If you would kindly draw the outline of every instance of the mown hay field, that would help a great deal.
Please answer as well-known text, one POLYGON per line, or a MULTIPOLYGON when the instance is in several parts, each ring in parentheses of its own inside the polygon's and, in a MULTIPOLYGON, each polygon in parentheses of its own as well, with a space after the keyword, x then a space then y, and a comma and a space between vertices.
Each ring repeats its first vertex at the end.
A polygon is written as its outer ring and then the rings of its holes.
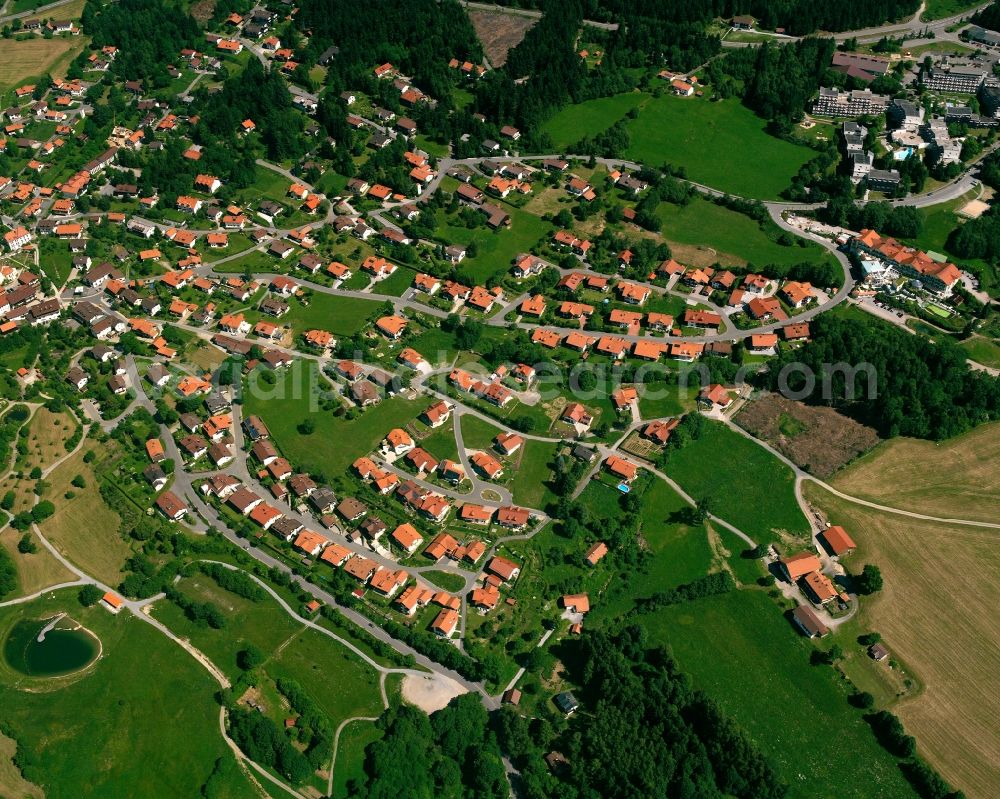
MULTIPOLYGON (((1000 589, 1000 560, 995 556, 1000 530, 923 521, 871 509, 838 498, 810 481, 805 484, 806 499, 851 533, 860 548, 847 562, 851 571, 859 571, 863 563, 877 563, 885 581, 881 593, 863 600, 861 620, 867 629, 879 632, 892 655, 918 677, 925 690, 894 708, 909 733, 916 737, 919 751, 952 783, 972 799, 994 797, 1000 781, 1000 696, 996 689, 996 676, 1000 671, 1000 621, 997 617, 995 599, 1000 589)), ((946 472, 941 473, 943 482, 953 482, 946 472)))
POLYGON ((899 438, 881 444, 830 481, 835 488, 847 494, 889 506, 938 517, 994 522, 1000 521, 1000 422, 981 426, 966 434, 944 442, 936 442, 899 438))

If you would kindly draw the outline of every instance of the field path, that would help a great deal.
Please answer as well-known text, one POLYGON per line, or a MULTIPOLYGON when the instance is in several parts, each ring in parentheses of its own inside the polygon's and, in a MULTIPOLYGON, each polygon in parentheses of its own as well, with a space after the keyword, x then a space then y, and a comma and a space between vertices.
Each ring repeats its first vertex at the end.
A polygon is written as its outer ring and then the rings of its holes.
POLYGON ((336 763, 336 759, 339 745, 339 741, 341 734, 348 724, 360 721, 371 722, 375 722, 379 719, 376 717, 363 717, 359 716, 346 719, 336 728, 335 734, 327 787, 327 795, 332 797, 333 793, 334 770, 336 763))
POLYGON ((884 505, 848 495, 834 488, 827 483, 811 476, 805 476, 801 480, 811 480, 836 496, 847 501, 884 512, 908 517, 921 520, 946 524, 969 526, 996 529, 1000 529, 1000 523, 964 519, 944 518, 915 512, 884 505))

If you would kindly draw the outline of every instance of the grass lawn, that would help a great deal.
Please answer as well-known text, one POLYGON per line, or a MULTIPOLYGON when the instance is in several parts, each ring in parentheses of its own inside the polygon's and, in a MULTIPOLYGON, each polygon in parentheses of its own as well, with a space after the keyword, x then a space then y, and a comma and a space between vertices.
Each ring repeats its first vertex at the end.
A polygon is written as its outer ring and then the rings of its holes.
POLYGON ((969 358, 981 364, 994 368, 1000 368, 1000 346, 992 340, 981 336, 975 336, 960 342, 960 346, 966 351, 969 358))
MULTIPOLYGON (((751 263, 760 266, 767 264, 794 264, 806 261, 818 261, 831 257, 818 245, 784 247, 771 240, 751 218, 698 196, 684 207, 662 202, 656 213, 662 222, 662 234, 670 243, 709 249, 703 256, 706 262, 718 262, 724 265, 740 265, 751 263)), ((686 254, 682 248, 675 255, 684 261, 686 254)))
POLYGON ((695 399, 699 390, 692 380, 691 385, 683 388, 676 386, 653 384, 643 389, 639 399, 639 407, 641 415, 644 419, 648 419, 672 416, 679 416, 693 409, 696 403, 695 399), (655 395, 661 391, 667 395, 662 397, 655 395))
POLYGON ((67 242, 51 238, 40 239, 39 262, 41 270, 56 286, 61 287, 65 284, 72 268, 72 261, 73 257, 67 242))
POLYGON ((346 189, 348 178, 330 169, 328 169, 314 186, 320 192, 330 197, 342 195, 346 189))
POLYGON ((714 514, 737 527, 758 542, 779 540, 787 535, 800 538, 809 534, 809 526, 795 499, 793 474, 788 468, 760 446, 720 423, 707 422, 702 437, 671 455, 666 472, 689 494, 697 499, 708 497, 714 514))
POLYGON ((957 211, 970 201, 977 198, 979 190, 970 190, 960 198, 921 208, 917 210, 924 224, 920 234, 906 242, 921 249, 932 251, 951 257, 962 266, 966 266, 980 277, 982 289, 996 294, 996 271, 986 262, 980 259, 961 259, 947 248, 947 242, 950 235, 964 221, 957 215, 957 211))
MULTIPOLYGON (((913 318, 906 320, 906 326, 912 330, 931 339, 937 343, 948 342, 956 344, 965 351, 966 356, 971 360, 988 367, 1000 368, 1000 344, 995 340, 982 335, 974 334, 965 340, 959 340, 958 336, 920 319, 913 318)), ((933 304, 929 304, 924 307, 930 312, 942 318, 947 318, 947 312, 939 306, 933 304)))
POLYGON ((174 586, 186 596, 199 602, 212 602, 226 616, 226 627, 220 630, 195 626, 173 602, 163 599, 155 603, 153 615, 177 634, 186 637, 232 680, 240 673, 236 661, 237 653, 252 643, 270 656, 284 643, 302 631, 302 625, 298 624, 270 597, 258 602, 245 599, 219 587, 211 577, 196 572, 190 577, 183 578, 174 586))
POLYGON ((598 480, 592 480, 581 493, 578 499, 594 515, 605 520, 617 517, 621 512, 619 501, 622 494, 606 482, 598 480))
POLYGON ((264 665, 267 671, 274 679, 283 677, 296 680, 332 721, 330 727, 334 728, 347 718, 357 716, 377 716, 382 710, 377 672, 336 641, 315 630, 306 629, 264 665))
POLYGON ((365 749, 368 745, 382 738, 382 732, 372 722, 362 721, 355 721, 345 727, 340 736, 334 773, 332 798, 337 799, 346 799, 355 794, 347 787, 353 782, 362 785, 367 779, 364 769, 365 749))
POLYGON ((472 414, 462 414, 461 421, 463 440, 468 449, 481 449, 492 452, 492 441, 502 430, 498 427, 472 414))
POLYGON ((534 508, 541 509, 550 502, 556 499, 546 484, 552 473, 550 466, 554 459, 559 444, 526 439, 523 455, 516 469, 510 486, 515 502, 534 508))
MULTIPOLYGON (((527 542, 519 542, 510 546, 512 557, 524 567, 513 593, 518 603, 514 608, 504 606, 489 616, 484 624, 470 617, 470 625, 483 625, 482 635, 498 629, 503 632, 488 639, 493 650, 506 641, 516 642, 516 649, 530 647, 540 634, 542 618, 555 620, 560 612, 555 600, 561 593, 581 591, 589 593, 592 607, 587 624, 600 624, 609 618, 619 625, 622 616, 632 610, 636 599, 693 579, 706 573, 712 564, 706 534, 702 526, 691 527, 677 515, 685 503, 664 483, 645 474, 636 484, 635 491, 642 501, 639 547, 645 554, 635 563, 622 564, 612 555, 595 567, 584 566, 582 558, 594 539, 560 535, 556 527, 548 526, 527 542)), ((595 480, 588 484, 579 500, 593 516, 609 526, 623 516, 622 495, 606 484, 595 480)), ((514 656, 515 652, 505 649, 500 651, 506 659, 514 656)), ((526 680, 536 680, 538 675, 528 674, 526 680)))
POLYGON ((557 150, 578 140, 584 133, 607 129, 634 106, 639 108, 638 117, 626 123, 632 142, 624 155, 654 167, 669 163, 685 166, 689 179, 738 195, 763 199, 776 199, 802 165, 815 155, 810 149, 765 134, 765 122, 735 100, 712 102, 705 98, 683 98, 665 94, 657 99, 647 95, 625 95, 630 99, 611 104, 617 98, 602 98, 567 107, 546 125, 569 135, 569 140, 555 140, 557 150), (638 103, 632 97, 642 97, 638 103))
MULTIPOLYGON (((52 413, 43 407, 37 410, 28 423, 28 452, 24 457, 18 456, 14 466, 29 475, 33 467, 45 468, 66 453, 65 442, 72 434, 75 428, 75 422, 68 413, 52 413)), ((8 473, 0 487, 4 493, 9 490, 15 491, 15 502, 11 510, 16 513, 29 509, 33 506, 35 482, 29 479, 18 479, 16 471, 8 473)))
POLYGON ((375 301, 329 295, 319 292, 313 292, 308 307, 292 301, 290 311, 280 320, 283 324, 291 326, 296 336, 312 329, 322 329, 340 336, 351 336, 366 326, 368 320, 377 310, 379 303, 375 301))
POLYGON ((649 630, 651 641, 669 646, 684 671, 691 675, 695 687, 702 690, 719 703, 726 714, 741 725, 775 766, 789 788, 788 796, 815 799, 884 799, 914 796, 892 757, 880 747, 860 713, 847 703, 848 687, 830 667, 810 666, 809 655, 814 646, 799 635, 762 590, 746 589, 665 608, 638 619, 649 630))
POLYGON ((553 226, 530 213, 501 202, 499 204, 511 217, 511 228, 495 231, 485 227, 469 228, 457 225, 442 225, 440 229, 441 235, 457 244, 467 245, 474 241, 476 246, 476 256, 466 256, 462 263, 462 271, 475 277, 483 285, 490 277, 507 272, 517 254, 528 251, 551 232, 553 226))
POLYGON ((413 270, 405 267, 399 266, 392 275, 376 284, 374 290, 376 293, 394 296, 401 296, 412 286, 415 273, 413 270))
POLYGON ((601 133, 621 119, 632 109, 649 100, 649 95, 641 92, 631 92, 586 101, 582 103, 567 105, 545 123, 542 130, 550 136, 557 150, 567 148, 576 143, 586 136, 592 136, 601 133))
POLYGON ((188 352, 186 357, 189 362, 197 366, 204 371, 213 372, 225 361, 225 355, 215 348, 206 344, 188 352))
POLYGON ((9 6, 9 13, 15 14, 34 10, 39 7, 46 4, 46 0, 16 0, 9 6))
POLYGON ((454 418, 450 418, 448 422, 433 430, 424 438, 419 440, 418 445, 434 456, 439 461, 445 459, 458 460, 458 453, 454 430, 454 418))
MULTIPOLYGON (((244 253, 234 260, 219 264, 215 268, 217 272, 239 274, 246 273, 250 274, 263 272, 268 273, 281 271, 284 264, 274 257, 257 249, 253 249, 244 253)), ((289 263, 294 263, 296 255, 289 257, 289 263)))
MULTIPOLYGON (((508 460, 512 466, 507 468, 503 480, 512 493, 515 502, 535 508, 542 509, 556 497, 545 483, 551 478, 552 471, 551 466, 561 445, 557 443, 527 439, 521 450, 508 460)), ((502 432, 501 428, 470 414, 463 414, 462 419, 462 430, 464 443, 468 449, 478 449, 497 455, 493 445, 493 439, 502 432)))
MULTIPOLYGON (((63 591, 52 598, 0 610, 0 638, 19 618, 45 618, 64 610, 99 637, 103 647, 102 657, 85 672, 56 679, 36 679, 13 673, 0 662, 0 702, 4 709, 4 720, 36 759, 39 779, 48 799, 77 798, 83 793, 114 799, 136 796, 137 786, 143 786, 139 793, 151 796, 199 796, 219 757, 225 765, 232 757, 219 732, 219 708, 213 697, 218 685, 204 669, 175 643, 126 611, 115 617, 99 606, 84 610, 77 602, 75 591, 63 591)), ((248 797, 255 793, 240 770, 225 769, 230 781, 223 795, 248 797)))
POLYGON ((920 248, 944 253, 947 239, 950 234, 959 224, 959 219, 956 214, 958 210, 971 200, 975 199, 978 193, 976 190, 971 190, 961 197, 953 200, 920 208, 918 212, 923 222, 923 226, 919 235, 909 241, 920 248))
POLYGON ((47 539, 69 560, 89 574, 113 586, 120 582, 122 566, 133 550, 121 537, 119 532, 120 518, 104 501, 100 494, 98 480, 90 464, 84 463, 87 445, 58 467, 48 478, 51 487, 46 496, 55 504, 56 512, 39 526, 47 539), (71 486, 72 479, 78 474, 83 476, 87 486, 83 490, 71 486), (65 499, 64 494, 70 490, 76 491, 73 499, 65 499))
POLYGON ((445 591, 454 592, 458 592, 464 587, 465 581, 461 576, 447 572, 435 570, 420 573, 420 577, 432 583, 445 591))
POLYGON ((228 234, 228 245, 224 248, 214 248, 207 246, 207 239, 203 237, 198 240, 198 248, 202 255, 205 262, 210 263, 218 260, 222 258, 232 256, 252 249, 255 245, 246 235, 236 232, 232 232, 228 234))
MULTIPOLYGON (((237 192, 238 196, 244 203, 251 202, 258 202, 264 199, 269 199, 284 205, 290 205, 291 201, 286 195, 292 182, 286 177, 267 167, 256 165, 256 179, 252 185, 237 192)), ((283 216, 279 225, 284 226, 286 223, 283 216)))
POLYGON ((24 344, 3 353, 0 357, 0 365, 13 372, 22 366, 30 366, 34 361, 37 356, 37 348, 24 344))
MULTIPOLYGON (((712 556, 707 532, 704 525, 689 525, 685 511, 690 507, 669 485, 658 478, 644 481, 644 488, 640 488, 642 503, 640 527, 640 546, 647 555, 638 566, 607 606, 600 607, 595 618, 616 617, 631 610, 637 600, 691 581, 708 573, 712 565, 712 556)), ((597 506, 610 511, 612 501, 618 503, 617 491, 595 480, 585 491, 588 503, 595 502, 597 506)))
POLYGON ((438 327, 429 327, 410 341, 409 346, 418 352, 433 365, 450 363, 459 352, 455 347, 455 341, 454 334, 442 330, 438 327))
POLYGON ((765 199, 777 198, 801 166, 813 157, 812 150, 770 136, 764 132, 765 122, 735 100, 716 102, 665 95, 649 102, 629 125, 632 141, 628 155, 652 165, 670 162, 685 165, 689 179, 740 195, 765 199))
POLYGON ((835 476, 829 483, 846 494, 888 506, 944 518, 958 518, 995 522, 1000 516, 1000 423, 983 425, 963 435, 941 442, 896 438, 884 442, 835 476))
MULTIPOLYGON (((936 523, 884 513, 840 499, 812 483, 805 484, 806 497, 836 523, 846 526, 858 544, 858 551, 847 561, 852 571, 860 570, 863 563, 876 562, 882 573, 886 589, 862 603, 861 620, 864 630, 878 630, 892 657, 923 684, 923 690, 895 707, 908 732, 916 737, 919 751, 955 786, 970 796, 991 796, 1000 782, 1000 694, 991 687, 1000 668, 1000 632, 996 624, 994 596, 1000 588, 1000 565, 995 557, 996 531, 936 523)), ((881 461, 884 472, 871 472, 877 484, 892 486, 895 480, 908 475, 926 488, 932 472, 939 478, 957 466, 955 480, 969 499, 963 503, 949 480, 943 482, 944 507, 962 507, 961 516, 986 515, 992 506, 992 520, 996 521, 996 470, 975 471, 976 462, 997 452, 988 453, 987 438, 974 435, 942 444, 941 460, 916 461, 914 443, 935 445, 929 442, 899 442, 903 446, 890 448, 908 468, 895 468, 896 460, 887 456, 890 450, 863 467, 868 470, 881 461), (987 474, 987 484, 976 484, 975 474, 987 474), (964 449, 966 460, 955 463, 956 455, 964 449), (984 497, 981 504, 971 497, 974 492, 984 497)))
POLYGON ((448 145, 439 143, 432 140, 428 137, 423 135, 418 135, 413 138, 416 147, 424 151, 434 158, 443 158, 448 156, 449 150, 448 145))
POLYGON ((17 743, 12 739, 7 737, 0 733, 0 794, 7 796, 15 796, 21 799, 44 799, 44 792, 36 785, 24 779, 19 768, 14 764, 13 760, 17 751, 17 743))
POLYGON ((975 52, 975 48, 957 42, 943 41, 938 42, 931 42, 907 49, 911 58, 916 60, 929 53, 953 53, 961 55, 970 54, 975 52))
POLYGON ((314 362, 307 362, 300 368, 287 369, 281 377, 277 389, 268 396, 248 392, 244 398, 246 412, 259 414, 264 420, 281 449, 297 468, 310 473, 322 473, 333 477, 344 473, 359 454, 373 449, 391 428, 404 426, 411 421, 431 403, 427 398, 410 400, 400 397, 387 399, 377 406, 369 408, 350 420, 312 406, 310 386, 315 386, 318 379, 314 362), (307 416, 315 421, 315 432, 311 435, 301 435, 296 428, 307 416))
POLYGON ((378 686, 378 674, 340 644, 322 633, 308 628, 293 618, 270 597, 257 602, 245 599, 221 588, 208 576, 196 573, 191 577, 182 579, 176 587, 188 597, 216 605, 226 616, 226 627, 221 630, 199 627, 188 621, 178 607, 165 599, 157 603, 155 615, 175 632, 189 639, 232 679, 239 674, 237 655, 249 642, 257 646, 268 655, 262 667, 272 679, 283 677, 297 680, 329 717, 334 727, 345 718, 355 715, 376 715, 381 709, 378 686))

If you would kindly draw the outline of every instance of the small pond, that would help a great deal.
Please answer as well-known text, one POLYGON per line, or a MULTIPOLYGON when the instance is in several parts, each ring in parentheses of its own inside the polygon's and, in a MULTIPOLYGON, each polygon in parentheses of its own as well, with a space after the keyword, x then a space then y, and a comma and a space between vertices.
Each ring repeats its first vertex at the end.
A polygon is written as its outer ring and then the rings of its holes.
POLYGON ((61 676, 81 669, 90 664, 99 654, 99 641, 93 634, 83 628, 71 629, 77 625, 66 617, 56 623, 55 628, 46 630, 42 641, 38 640, 39 634, 52 623, 51 619, 27 619, 17 622, 8 634, 3 647, 3 656, 8 665, 16 671, 30 676, 43 677, 61 676))

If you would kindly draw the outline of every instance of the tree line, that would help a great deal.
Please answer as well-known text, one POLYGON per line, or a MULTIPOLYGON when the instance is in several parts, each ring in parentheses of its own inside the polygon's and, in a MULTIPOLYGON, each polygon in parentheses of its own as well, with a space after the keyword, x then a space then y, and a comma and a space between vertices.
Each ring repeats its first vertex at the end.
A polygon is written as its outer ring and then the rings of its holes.
POLYGON ((267 598, 267 592, 245 573, 233 570, 216 563, 200 563, 198 567, 201 572, 214 580, 219 587, 236 595, 254 602, 258 602, 267 598))
POLYGON ((922 232, 923 220, 918 210, 911 206, 894 206, 885 201, 872 202, 860 206, 846 198, 836 198, 828 201, 826 206, 817 213, 818 218, 824 223, 854 230, 871 229, 883 234, 905 238, 914 238, 922 232))
POLYGON ((636 601, 636 612, 640 614, 651 613, 664 607, 687 602, 695 599, 727 593, 735 589, 735 582, 728 571, 719 571, 700 577, 689 583, 683 584, 667 591, 658 592, 648 597, 641 598, 636 601))
MULTIPOLYGON (((918 0, 831 0, 821 3, 803 0, 585 0, 583 7, 586 18, 601 21, 625 21, 631 24, 631 18, 651 19, 684 24, 707 22, 720 17, 727 20, 736 15, 753 15, 761 27, 769 28, 783 27, 790 34, 804 35, 818 31, 841 31, 873 26, 886 21, 894 21, 913 14, 919 6, 918 0)), ((541 5, 540 0, 517 0, 516 3, 501 3, 525 7, 537 7, 541 5)))
POLYGON ((721 97, 737 96, 758 115, 773 122, 772 132, 784 132, 801 118, 807 105, 815 95, 825 76, 835 48, 834 40, 830 38, 809 38, 785 45, 772 45, 766 42, 759 47, 736 49, 711 62, 706 69, 706 77, 721 97))
POLYGON ((528 799, 571 799, 682 796, 716 799, 729 795, 738 799, 780 799, 787 791, 772 766, 740 727, 726 717, 714 702, 695 689, 669 653, 662 647, 648 648, 645 628, 634 624, 615 634, 586 631, 580 639, 565 642, 560 657, 575 685, 583 709, 564 722, 525 718, 513 711, 500 711, 496 721, 500 741, 521 773, 521 790, 528 799), (550 773, 543 756, 557 750, 564 759, 556 774, 550 773))
POLYGON ((1000 2, 993 2, 972 17, 972 22, 982 27, 995 31, 1000 31, 1000 2))
POLYGON ((256 710, 247 710, 238 706, 232 706, 228 712, 228 729, 229 735, 245 754, 257 763, 272 768, 295 784, 300 784, 310 777, 313 770, 308 760, 292 743, 274 721, 256 710))
MULTIPOLYGON (((1000 260, 1000 214, 997 210, 997 206, 993 204, 988 211, 976 219, 972 219, 954 229, 949 237, 947 245, 948 250, 963 258, 987 260, 995 264, 1000 260)), ((1000 190, 1000 152, 995 152, 984 158, 980 166, 980 178, 984 184, 996 190, 1000 190)), ((994 9, 997 4, 989 8, 994 9)))
POLYGON ((808 402, 828 405, 876 429, 882 437, 907 436, 938 440, 958 435, 982 423, 1000 418, 1000 379, 969 369, 964 351, 949 340, 936 343, 874 320, 847 319, 826 313, 811 321, 812 341, 794 352, 786 351, 769 364, 764 380, 772 390, 781 390, 787 376, 787 387, 808 402), (844 365, 857 370, 853 375, 837 367, 844 365), (807 380, 809 372, 816 377, 814 381, 807 380))

